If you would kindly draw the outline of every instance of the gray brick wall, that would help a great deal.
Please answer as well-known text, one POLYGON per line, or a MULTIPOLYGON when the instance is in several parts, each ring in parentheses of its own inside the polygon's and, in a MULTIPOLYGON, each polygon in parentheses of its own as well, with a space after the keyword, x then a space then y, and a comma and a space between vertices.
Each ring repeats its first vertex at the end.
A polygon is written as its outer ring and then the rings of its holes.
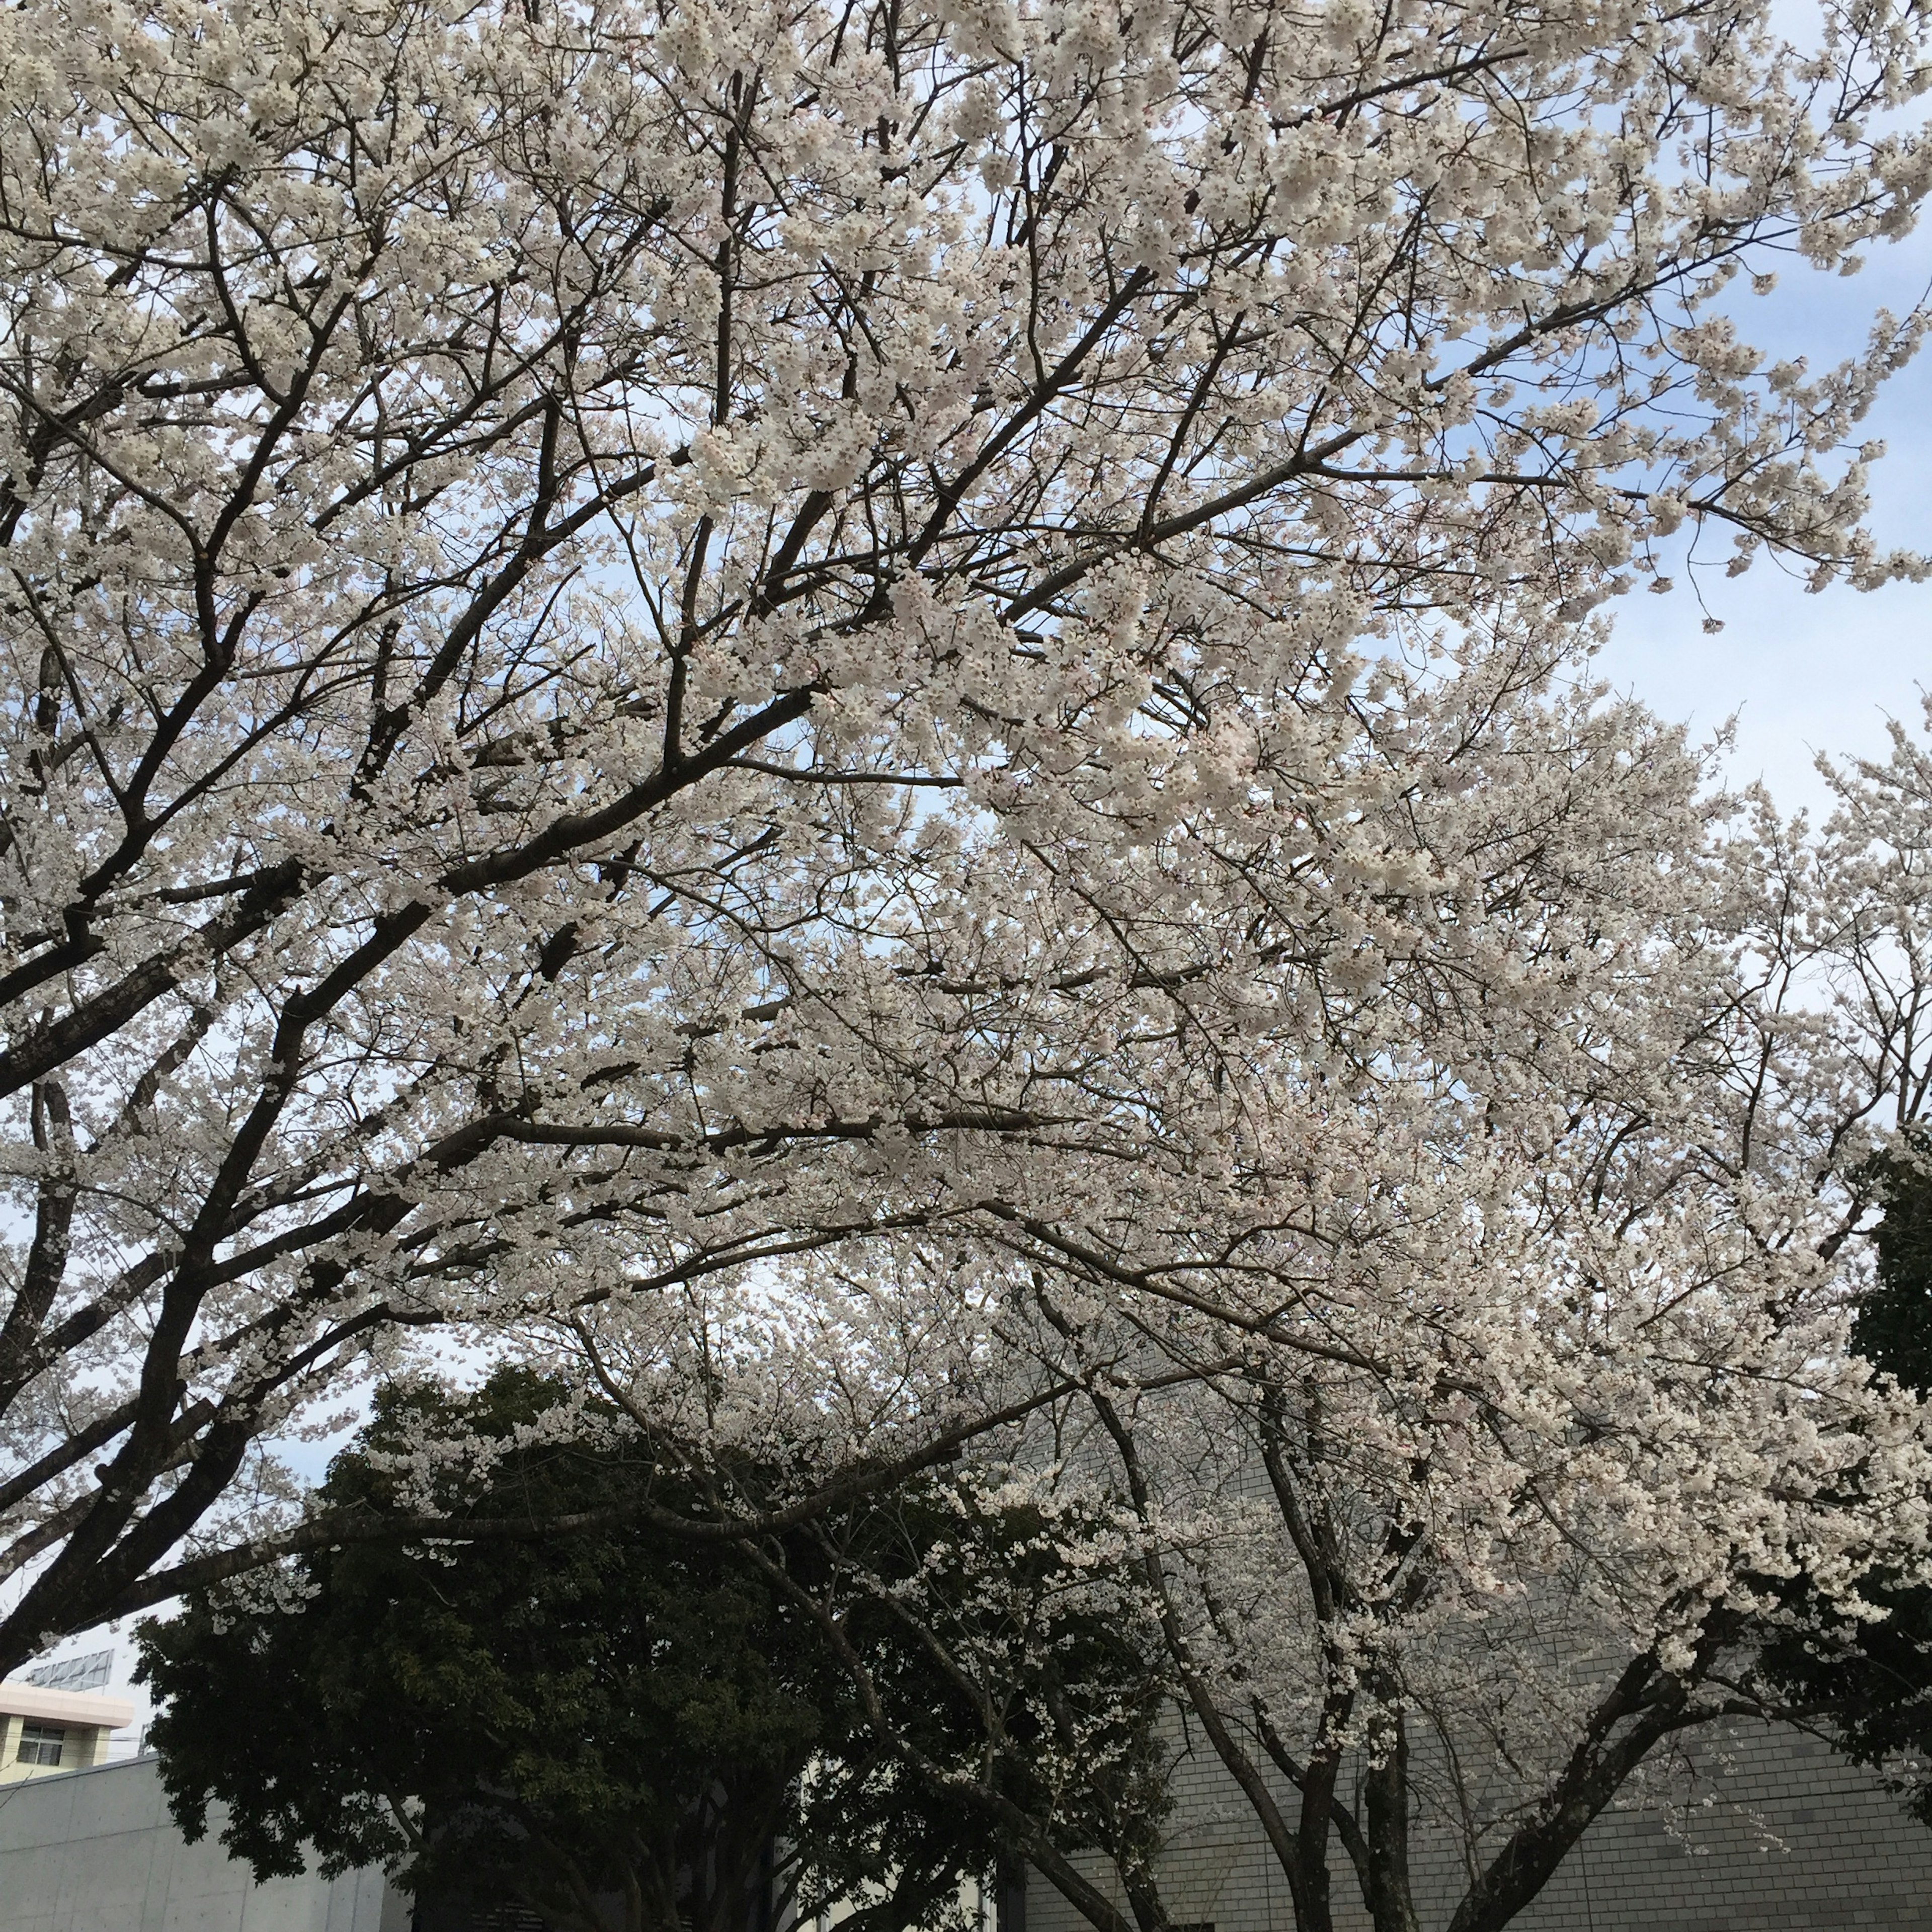
MULTIPOLYGON (((1669 1790, 1613 1807, 1598 1820, 1538 1898, 1514 1923, 1524 1932, 1811 1932, 1816 1928, 1914 1928, 1932 1932, 1932 1832, 1910 1819, 1864 1774, 1799 1734, 1759 1725, 1704 1746, 1669 1790)), ((1285 1883, 1238 1790, 1216 1762, 1195 1755, 1178 1768, 1178 1803, 1162 1864, 1163 1894, 1174 1920, 1212 1922, 1216 1932, 1291 1932, 1294 1920, 1285 1883)), ((1419 1829, 1414 1847, 1418 1904, 1425 1932, 1441 1932, 1461 1892, 1460 1852, 1447 1834, 1419 1829)), ((1028 1884, 1027 1932, 1086 1932, 1085 1922, 1036 1874, 1028 1884)), ((1368 1932, 1346 1856, 1335 1846, 1333 1884, 1338 1932, 1368 1932)), ((1097 1862, 1088 1870, 1120 1897, 1097 1862)))

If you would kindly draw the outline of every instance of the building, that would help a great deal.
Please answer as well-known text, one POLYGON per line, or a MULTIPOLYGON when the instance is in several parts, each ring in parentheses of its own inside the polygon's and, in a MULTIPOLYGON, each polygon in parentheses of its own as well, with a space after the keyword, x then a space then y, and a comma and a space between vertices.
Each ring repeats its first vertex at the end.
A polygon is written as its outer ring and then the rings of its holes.
MULTIPOLYGON (((1932 1832, 1909 1816, 1872 1777, 1813 1739, 1781 1726, 1751 1724, 1708 1744, 1693 1779, 1667 1809, 1653 1798, 1623 1797, 1599 1816, 1534 1900, 1511 1922, 1511 1932, 1875 1932, 1880 1928, 1932 1932, 1932 1832)), ((1178 1770, 1177 1804, 1160 1865, 1162 1895, 1178 1932, 1292 1932, 1294 1917, 1284 1879, 1233 1781, 1210 1755, 1186 1756, 1178 1770)), ((1422 1932, 1443 1932, 1466 1883, 1460 1848, 1418 1820, 1412 1841, 1416 1904, 1422 1932)), ((1092 1932, 1087 1922, 1037 1873, 1029 1874, 1022 1932, 1092 1932)), ((1352 1877, 1339 1852, 1334 1865, 1336 1932, 1370 1932, 1352 1877)), ((1100 1860, 1080 1860, 1085 1873, 1124 1906, 1121 1890, 1100 1860)))
POLYGON ((410 1903, 376 1871, 351 1872, 331 1880, 315 1874, 257 1885, 247 1865, 232 1860, 218 1840, 219 1816, 211 1816, 209 1835, 190 1846, 170 1819, 152 1755, 22 1781, 0 1793, 0 1927, 5 1932, 410 1932, 410 1903))
POLYGON ((28 1680, 0 1682, 0 1786, 55 1773, 90 1768, 104 1762, 110 1734, 130 1724, 135 1712, 132 1702, 80 1690, 52 1688, 28 1680))
MULTIPOLYGON (((1907 1817, 1868 1775, 1795 1732, 1759 1726, 1725 1738, 1700 1774, 1704 1804, 1669 1814, 1649 1802, 1618 1802, 1596 1821, 1537 1900, 1514 1923, 1520 1932, 1851 1932, 1852 1928, 1932 1932, 1932 1833, 1907 1817)), ((68 1764, 33 1763, 0 1792, 0 1932, 542 1932, 532 1916, 515 1910, 412 1912, 410 1901, 375 1870, 256 1882, 220 1844, 218 1808, 204 1840, 188 1845, 170 1818, 154 1756, 82 1766, 78 1755, 99 1748, 90 1737, 68 1764)), ((1214 1760, 1194 1756, 1180 1766, 1178 1807, 1163 1858, 1162 1892, 1178 1932, 1293 1932, 1287 1891, 1238 1796, 1214 1760)), ((1001 1873, 996 1900, 974 1894, 970 1915, 988 1932, 1091 1932, 1085 1923, 1037 1874, 1001 1873)), ((1458 1852, 1424 1833, 1414 1864, 1422 1932, 1442 1932, 1460 1888, 1458 1852)), ((26 1692, 93 1707, 58 1728, 98 1734, 118 1700, 9 1683, 10 1727, 29 1722, 18 1707, 26 1692)), ((1367 1932, 1366 1920, 1338 1873, 1336 1932, 1367 1932)), ((1096 1862, 1089 1874, 1119 1897, 1096 1862)), ((818 1930, 837 1932, 835 1913, 818 1930)))

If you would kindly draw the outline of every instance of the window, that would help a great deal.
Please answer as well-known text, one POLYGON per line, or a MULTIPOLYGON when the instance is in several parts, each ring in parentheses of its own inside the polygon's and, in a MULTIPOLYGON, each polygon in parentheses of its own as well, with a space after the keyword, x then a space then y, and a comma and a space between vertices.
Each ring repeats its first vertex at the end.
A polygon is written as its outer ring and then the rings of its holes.
POLYGON ((57 1767, 62 1762, 66 1732, 64 1727, 27 1722, 23 1724, 17 1756, 18 1762, 57 1767))

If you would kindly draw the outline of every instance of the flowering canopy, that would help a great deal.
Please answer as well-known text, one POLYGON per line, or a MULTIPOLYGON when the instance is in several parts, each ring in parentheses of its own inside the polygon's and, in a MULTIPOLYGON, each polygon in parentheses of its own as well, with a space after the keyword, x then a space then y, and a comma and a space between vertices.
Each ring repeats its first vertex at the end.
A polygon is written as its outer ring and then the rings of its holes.
POLYGON ((262 1440, 327 1423, 331 1396, 425 1334, 569 1350, 670 1441, 790 1442, 815 1469, 897 1468, 1106 1376, 1349 1373, 1375 1469, 1399 1467, 1421 1404, 1454 1407, 1470 1586, 1499 1574, 1488 1504, 1520 1514, 1526 1468, 1614 1525, 1635 1628, 1688 1643, 1685 1590, 1794 1562, 1849 1590, 1917 1478, 1916 1439, 1834 1365, 1808 1405, 1787 1379, 1830 1353, 1829 1267, 1858 1204, 1838 1182, 1896 1057, 1862 1088, 1822 1049, 1787 1066, 1761 950, 1782 847, 1725 821, 1670 731, 1559 679, 1571 627, 1688 526, 1865 584, 1920 566, 1867 540, 1857 419, 1922 326, 1881 317, 1869 354, 1824 375, 1756 357, 1724 303, 1781 252, 1832 268, 1912 220, 1927 162, 1898 114, 1922 85, 1915 16, 1888 4, 1824 9, 1815 47, 1788 47, 1759 0, 1529 5, 586 4, 27 3, 0 17, 5 747, 1 1060, 15 1225, 0 1360, 10 1611, 0 1658, 261 1556, 287 1494, 262 1440), (1856 1462, 1869 1508, 1820 1501, 1856 1462))

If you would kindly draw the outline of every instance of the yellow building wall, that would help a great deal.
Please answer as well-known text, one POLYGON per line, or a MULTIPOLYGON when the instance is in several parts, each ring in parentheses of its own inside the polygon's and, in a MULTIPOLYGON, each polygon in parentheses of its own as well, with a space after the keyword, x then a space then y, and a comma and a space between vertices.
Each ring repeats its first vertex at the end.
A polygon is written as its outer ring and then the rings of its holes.
POLYGON ((52 1766, 19 1762, 17 1754, 23 1723, 28 1721, 16 1715, 0 1713, 0 1786, 92 1767, 103 1760, 108 1732, 98 1728, 68 1724, 61 1764, 52 1766))

